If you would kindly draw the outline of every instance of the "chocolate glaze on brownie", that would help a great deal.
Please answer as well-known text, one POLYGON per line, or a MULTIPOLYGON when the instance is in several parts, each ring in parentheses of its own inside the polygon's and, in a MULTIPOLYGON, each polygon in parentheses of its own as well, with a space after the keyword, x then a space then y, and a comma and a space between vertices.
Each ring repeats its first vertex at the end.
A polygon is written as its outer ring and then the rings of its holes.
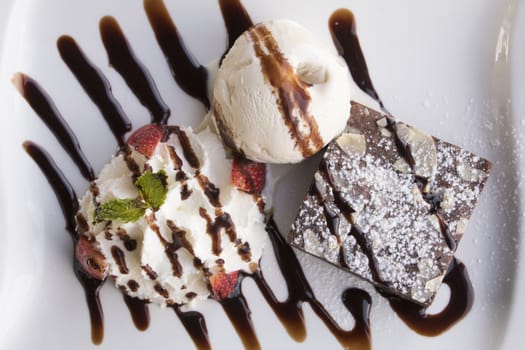
POLYGON ((490 165, 488 161, 458 147, 445 142, 357 103, 353 103, 351 116, 346 131, 328 146, 310 189, 293 224, 288 237, 291 245, 349 271, 373 283, 381 289, 422 305, 430 305, 451 263, 456 246, 463 234, 490 171, 490 165))

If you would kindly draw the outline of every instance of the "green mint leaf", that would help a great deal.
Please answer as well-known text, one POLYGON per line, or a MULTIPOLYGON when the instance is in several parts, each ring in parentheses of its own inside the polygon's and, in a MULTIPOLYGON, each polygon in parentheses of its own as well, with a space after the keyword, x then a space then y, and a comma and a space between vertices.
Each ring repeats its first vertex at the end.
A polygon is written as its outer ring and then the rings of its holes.
POLYGON ((95 210, 95 223, 112 220, 125 222, 137 222, 144 214, 146 209, 144 205, 140 200, 132 199, 115 199, 102 204, 95 210))
POLYGON ((167 195, 168 190, 167 185, 167 174, 162 170, 156 173, 152 173, 150 170, 146 172, 135 181, 135 185, 137 188, 143 200, 154 210, 158 210, 165 200, 167 195))

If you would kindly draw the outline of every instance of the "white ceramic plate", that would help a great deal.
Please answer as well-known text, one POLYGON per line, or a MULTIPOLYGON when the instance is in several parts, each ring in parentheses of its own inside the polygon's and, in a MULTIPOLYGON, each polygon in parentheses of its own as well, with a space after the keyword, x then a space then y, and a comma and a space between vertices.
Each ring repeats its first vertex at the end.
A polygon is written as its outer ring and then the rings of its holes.
MULTIPOLYGON (((457 254, 467 264, 476 293, 475 305, 467 318, 442 336, 431 339, 417 335, 399 321, 383 300, 374 294, 372 314, 373 349, 518 349, 525 339, 521 328, 524 322, 525 302, 517 296, 525 294, 523 248, 519 244, 523 215, 522 199, 525 99, 525 9, 513 1, 470 0, 414 1, 405 0, 333 1, 276 0, 268 1, 244 0, 254 21, 284 17, 296 20, 330 43, 327 20, 335 8, 348 7, 355 13, 361 42, 375 86, 391 112, 401 119, 494 161, 494 171, 457 254)), ((139 57, 149 68, 172 111, 171 123, 197 125, 205 111, 198 103, 185 95, 175 84, 153 36, 140 1, 3 0, 1 5, 0 34, 5 30, 1 54, 0 91, 1 136, 0 141, 0 222, 3 228, 0 234, 0 349, 91 349, 89 320, 82 290, 71 269, 71 242, 67 236, 59 206, 45 179, 20 146, 25 139, 34 140, 48 149, 80 194, 88 187, 56 141, 10 84, 13 72, 22 71, 31 75, 47 89, 79 138, 88 157, 97 171, 109 160, 115 144, 99 113, 61 60, 56 49, 56 38, 62 34, 71 34, 111 81, 116 96, 136 126, 147 123, 150 117, 130 92, 118 74, 108 66, 98 30, 98 20, 107 13, 117 18, 139 57)), ((190 349, 194 346, 172 311, 151 307, 151 328, 143 333, 136 330, 118 291, 108 283, 102 293, 106 327, 104 342, 99 349, 142 349, 147 347, 190 349)), ((187 45, 200 62, 208 62, 223 53, 226 37, 217 2, 206 0, 185 1, 165 0, 187 45)), ((306 306, 308 337, 304 343, 295 343, 288 336, 251 281, 246 281, 244 287, 263 349, 339 349, 340 345, 306 306)), ((370 290, 366 285, 315 259, 299 254, 316 293, 343 326, 352 327, 352 322, 339 299, 342 290, 356 284, 370 290)), ((298 176, 280 188, 275 214, 282 229, 287 229, 310 179, 311 165, 303 164, 294 173, 298 176)), ((222 310, 216 303, 210 302, 199 309, 205 314, 212 344, 215 349, 241 349, 242 345, 222 310)), ((285 297, 285 289, 269 248, 263 260, 263 268, 278 296, 285 297)), ((433 309, 437 310, 448 293, 444 287, 433 309)))

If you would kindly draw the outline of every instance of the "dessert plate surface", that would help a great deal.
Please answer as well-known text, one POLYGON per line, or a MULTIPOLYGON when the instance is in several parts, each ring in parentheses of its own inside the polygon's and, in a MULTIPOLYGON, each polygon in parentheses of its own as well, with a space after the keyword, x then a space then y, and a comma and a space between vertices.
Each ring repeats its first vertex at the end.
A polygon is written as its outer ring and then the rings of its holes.
MULTIPOLYGON (((254 22, 276 18, 291 18, 319 35, 322 40, 331 45, 327 22, 331 13, 342 6, 354 11, 359 35, 374 84, 389 111, 400 119, 493 161, 493 172, 457 253, 469 270, 476 294, 473 309, 465 319, 441 336, 429 338, 418 335, 400 321, 387 304, 370 286, 312 257, 297 252, 317 296, 346 329, 354 323, 339 299, 343 290, 354 285, 370 291, 373 301, 371 316, 373 349, 516 349, 525 339, 522 326, 525 321, 525 251, 521 242, 523 223, 525 104, 525 8, 516 1, 465 0, 421 1, 397 0, 269 1, 243 0, 254 22)), ((60 58, 55 43, 60 34, 73 35, 86 54, 110 80, 114 93, 136 128, 150 121, 148 113, 138 102, 119 75, 108 64, 98 28, 99 20, 108 14, 117 18, 137 55, 149 69, 173 113, 169 123, 197 126, 206 112, 200 104, 182 92, 172 78, 144 12, 142 1, 3 0, 0 6, 0 121, 0 224, 0 349, 91 349, 89 318, 82 290, 71 269, 71 242, 66 232, 60 208, 43 175, 22 149, 23 140, 32 140, 48 149, 80 195, 88 186, 61 147, 10 83, 15 71, 28 73, 45 87, 77 135, 96 172, 109 160, 116 145, 100 114, 60 58)), ((172 311, 151 306, 151 327, 143 333, 135 329, 119 291, 108 282, 101 292, 105 318, 105 337, 100 349, 143 349, 150 346, 193 349, 192 341, 172 311)), ((226 35, 217 0, 164 0, 186 44, 199 62, 211 62, 222 54, 226 45, 226 35)), ((288 335, 250 279, 243 284, 262 349, 337 349, 341 346, 309 308, 304 306, 308 335, 304 343, 296 343, 288 335)), ((275 217, 282 231, 286 232, 310 181, 315 161, 308 161, 293 168, 276 187, 275 217)), ((213 349, 240 349, 244 348, 219 304, 210 301, 197 308, 205 315, 213 349)), ((262 263, 265 274, 280 299, 287 293, 270 248, 266 250, 262 263)), ((442 288, 431 310, 438 311, 445 303, 448 290, 442 288)))

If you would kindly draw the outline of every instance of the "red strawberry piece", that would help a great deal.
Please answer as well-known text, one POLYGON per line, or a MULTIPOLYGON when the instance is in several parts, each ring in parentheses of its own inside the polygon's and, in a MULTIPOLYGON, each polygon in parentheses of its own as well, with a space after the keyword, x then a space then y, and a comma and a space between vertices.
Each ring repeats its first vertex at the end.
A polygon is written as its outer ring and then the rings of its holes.
POLYGON ((152 124, 148 124, 138 129, 130 135, 127 142, 129 146, 133 147, 137 151, 147 157, 150 157, 153 153, 158 144, 162 139, 164 135, 165 131, 163 127, 156 125, 152 124))
POLYGON ((235 271, 230 273, 226 273, 221 271, 216 273, 209 277, 210 282, 212 291, 212 296, 217 300, 223 300, 229 297, 236 289, 237 285, 239 281, 239 272, 235 271))
POLYGON ((254 162, 241 157, 235 156, 232 163, 232 172, 231 177, 233 185, 237 187, 240 190, 252 194, 260 194, 264 188, 266 177, 266 164, 254 162))
POLYGON ((101 280, 105 279, 107 266, 104 255, 98 251, 86 237, 82 236, 77 242, 75 249, 76 258, 84 270, 90 277, 101 280))

